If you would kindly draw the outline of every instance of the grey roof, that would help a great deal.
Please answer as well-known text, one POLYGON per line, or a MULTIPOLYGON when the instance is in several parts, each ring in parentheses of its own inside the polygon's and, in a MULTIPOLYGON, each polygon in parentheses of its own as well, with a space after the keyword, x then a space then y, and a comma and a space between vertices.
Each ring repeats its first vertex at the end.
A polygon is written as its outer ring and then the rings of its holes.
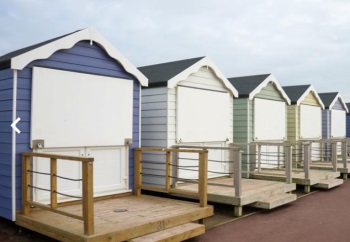
POLYGON ((81 30, 78 30, 71 33, 61 36, 36 44, 23 48, 13 51, 2 56, 0 56, 0 69, 2 69, 9 68, 11 65, 11 59, 22 54, 37 48, 45 45, 51 42, 55 41, 59 39, 77 32, 81 30))
POLYGON ((176 61, 146 66, 138 67, 139 71, 140 71, 148 78, 149 82, 149 87, 163 86, 167 86, 167 82, 172 78, 200 60, 204 58, 205 57, 197 57, 199 58, 194 58, 176 61))
MULTIPOLYGON (((350 103, 346 103, 346 105, 349 111, 350 112, 350 103)), ((350 114, 350 113, 349 114, 350 114)))
POLYGON ((318 93, 319 96, 323 103, 324 103, 325 107, 326 108, 328 109, 338 94, 338 92, 331 92, 327 93, 318 93))
POLYGON ((286 94, 287 94, 291 101, 291 104, 296 104, 297 102, 301 97, 307 90, 311 85, 297 85, 293 86, 284 86, 282 87, 286 94))
POLYGON ((258 75, 246 76, 236 77, 228 78, 228 79, 232 85, 236 88, 239 94, 239 97, 246 97, 260 85, 267 77, 271 75, 272 74, 260 74, 262 75, 258 75))

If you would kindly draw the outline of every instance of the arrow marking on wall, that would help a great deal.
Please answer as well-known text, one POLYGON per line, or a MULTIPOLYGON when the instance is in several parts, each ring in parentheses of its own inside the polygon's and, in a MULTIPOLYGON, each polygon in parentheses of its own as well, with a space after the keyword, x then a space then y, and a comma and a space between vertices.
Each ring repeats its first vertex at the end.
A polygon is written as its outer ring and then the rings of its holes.
POLYGON ((19 134, 21 132, 16 126, 16 124, 22 119, 18 118, 11 124, 11 127, 19 134))

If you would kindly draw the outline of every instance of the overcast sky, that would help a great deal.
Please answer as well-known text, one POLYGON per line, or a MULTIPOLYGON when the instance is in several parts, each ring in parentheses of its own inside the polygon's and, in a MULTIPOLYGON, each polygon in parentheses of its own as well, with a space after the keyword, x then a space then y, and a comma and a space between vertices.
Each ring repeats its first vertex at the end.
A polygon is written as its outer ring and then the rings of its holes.
POLYGON ((0 56, 14 50, 87 27, 92 26, 96 29, 136 66, 140 66, 202 56, 209 56, 227 77, 272 73, 282 85, 313 84, 318 92, 327 92, 340 91, 345 101, 350 102, 350 9, 350 0, 273 0, 269 1, 259 0, 178 0, 174 1, 158 0, 98 0, 94 1, 84 0, 57 0, 53 1, 43 0, 0 0, 0 56))

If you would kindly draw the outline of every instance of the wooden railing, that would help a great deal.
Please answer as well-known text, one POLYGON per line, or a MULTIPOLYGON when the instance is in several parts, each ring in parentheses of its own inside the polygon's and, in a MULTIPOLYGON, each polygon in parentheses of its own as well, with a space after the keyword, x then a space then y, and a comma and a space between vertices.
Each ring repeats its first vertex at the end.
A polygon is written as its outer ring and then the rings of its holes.
POLYGON ((30 213, 30 206, 32 206, 53 212, 83 221, 84 223, 84 233, 91 236, 94 232, 94 219, 93 196, 93 164, 94 158, 90 158, 70 156, 26 152, 22 152, 22 214, 26 215, 30 213), (82 200, 83 214, 80 216, 57 209, 57 159, 64 160, 68 160, 81 162, 82 168, 82 200), (41 203, 32 201, 31 196, 31 164, 30 160, 33 157, 50 158, 50 205, 46 205, 41 203))
POLYGON ((207 207, 207 180, 208 158, 208 150, 189 149, 164 148, 134 148, 134 194, 140 197, 142 189, 153 191, 168 193, 173 193, 198 197, 200 202, 201 207, 207 207), (177 154, 181 152, 186 153, 196 153, 199 155, 198 159, 199 163, 198 172, 198 192, 193 192, 171 187, 171 166, 172 154, 177 154), (163 187, 148 185, 144 185, 142 181, 142 153, 143 151, 147 152, 166 153, 165 166, 165 186, 163 187))

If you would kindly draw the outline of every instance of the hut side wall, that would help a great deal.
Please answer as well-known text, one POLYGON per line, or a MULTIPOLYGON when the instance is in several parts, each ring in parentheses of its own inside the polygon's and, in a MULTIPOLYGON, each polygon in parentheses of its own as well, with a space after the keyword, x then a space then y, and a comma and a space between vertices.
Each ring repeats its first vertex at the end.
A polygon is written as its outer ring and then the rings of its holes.
POLYGON ((299 111, 299 107, 296 105, 290 105, 288 106, 287 107, 287 140, 290 142, 294 142, 298 140, 300 136, 300 132, 299 111))
MULTIPOLYGON (((168 143, 168 119, 168 87, 158 87, 156 88, 146 88, 142 89, 141 108, 141 147, 161 147, 166 148, 168 143)), ((165 163, 165 154, 154 153, 143 153, 143 160, 148 161, 156 162, 160 164, 144 163, 143 166, 143 173, 148 174, 143 176, 143 182, 146 184, 157 185, 155 184, 163 185, 165 184, 164 179, 157 176, 164 174, 165 168, 164 161, 165 163)))
POLYGON ((12 130, 11 126, 12 120, 13 90, 13 70, 9 69, 0 70, 0 217, 3 217, 12 220, 12 155, 12 130))
POLYGON ((323 110, 322 111, 322 138, 324 139, 328 139, 330 136, 331 125, 330 110, 326 109, 325 109, 323 110))

